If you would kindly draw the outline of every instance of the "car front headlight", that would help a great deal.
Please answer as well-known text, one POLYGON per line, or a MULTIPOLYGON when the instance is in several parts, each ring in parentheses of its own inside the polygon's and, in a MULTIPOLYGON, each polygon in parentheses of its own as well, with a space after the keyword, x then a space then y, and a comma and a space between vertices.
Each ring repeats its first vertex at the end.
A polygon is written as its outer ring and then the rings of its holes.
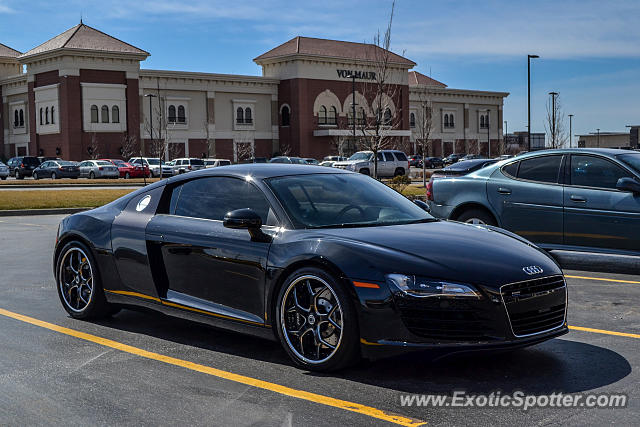
POLYGON ((480 298, 481 294, 470 285, 456 283, 440 280, 418 277, 412 275, 396 274, 389 274, 385 277, 399 290, 403 293, 409 295, 416 297, 430 297, 434 296, 455 297, 467 297, 480 298))
POLYGON ((351 170, 352 171, 356 169, 356 164, 354 163, 350 163, 352 164, 348 164, 346 167, 347 170, 351 170))

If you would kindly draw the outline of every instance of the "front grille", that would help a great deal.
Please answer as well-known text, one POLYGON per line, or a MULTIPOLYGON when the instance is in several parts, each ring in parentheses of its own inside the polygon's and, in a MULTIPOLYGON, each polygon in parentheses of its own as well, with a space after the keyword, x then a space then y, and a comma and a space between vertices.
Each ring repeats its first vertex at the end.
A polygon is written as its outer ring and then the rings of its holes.
POLYGON ((559 275, 520 282, 505 285, 501 287, 501 295, 508 314, 514 336, 526 336, 544 332, 562 326, 565 320, 566 310, 566 286, 563 276, 559 275))
POLYGON ((489 319, 482 310, 477 307, 477 301, 450 299, 445 300, 433 297, 412 301, 398 301, 397 303, 402 321, 409 331, 418 336, 439 341, 455 341, 459 342, 474 341, 487 341, 495 339, 489 319))

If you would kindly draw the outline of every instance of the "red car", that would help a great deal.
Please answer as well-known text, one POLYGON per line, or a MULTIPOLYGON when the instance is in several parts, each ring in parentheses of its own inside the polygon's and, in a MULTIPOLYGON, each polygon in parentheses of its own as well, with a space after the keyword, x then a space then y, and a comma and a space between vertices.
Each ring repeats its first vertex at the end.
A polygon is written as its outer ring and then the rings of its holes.
POLYGON ((122 160, 118 159, 99 159, 102 160, 107 161, 118 167, 119 172, 121 178, 139 178, 144 176, 149 177, 151 176, 148 166, 145 165, 144 167, 137 165, 133 165, 122 160))

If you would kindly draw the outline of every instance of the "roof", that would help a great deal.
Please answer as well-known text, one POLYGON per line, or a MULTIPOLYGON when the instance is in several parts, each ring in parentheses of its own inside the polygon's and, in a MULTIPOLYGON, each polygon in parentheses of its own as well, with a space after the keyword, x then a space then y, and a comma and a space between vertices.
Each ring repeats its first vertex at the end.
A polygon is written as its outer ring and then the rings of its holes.
POLYGON ((21 55, 21 59, 61 49, 80 50, 90 50, 108 53, 129 54, 149 56, 149 53, 84 24, 81 23, 21 55))
POLYGON ((508 160, 525 158, 542 154, 564 154, 568 153, 589 154, 598 154, 611 157, 622 154, 636 153, 635 151, 630 149, 599 148, 564 148, 562 149, 550 149, 538 150, 519 155, 508 160))
MULTIPOLYGON (((255 58, 254 61, 259 63, 260 61, 288 56, 301 55, 350 59, 370 61, 374 60, 385 50, 381 47, 371 44, 360 43, 305 37, 298 36, 278 46, 255 58)), ((412 61, 390 51, 390 62, 405 65, 411 67, 417 65, 412 61)))
POLYGON ((16 58, 21 55, 21 52, 20 52, 5 45, 1 43, 0 44, 0 58, 16 58))
POLYGON ((432 86, 443 88, 447 88, 447 85, 416 71, 409 71, 409 86, 419 85, 432 86))
MULTIPOLYGON (((344 170, 333 168, 325 168, 314 165, 291 164, 273 163, 249 163, 247 164, 241 164, 211 168, 190 172, 187 178, 198 176, 227 176, 244 177, 251 176, 257 179, 263 179, 282 176, 318 174, 326 174, 353 173, 344 170)), ((168 179, 169 182, 174 182, 182 179, 186 174, 181 175, 177 175, 168 179)))

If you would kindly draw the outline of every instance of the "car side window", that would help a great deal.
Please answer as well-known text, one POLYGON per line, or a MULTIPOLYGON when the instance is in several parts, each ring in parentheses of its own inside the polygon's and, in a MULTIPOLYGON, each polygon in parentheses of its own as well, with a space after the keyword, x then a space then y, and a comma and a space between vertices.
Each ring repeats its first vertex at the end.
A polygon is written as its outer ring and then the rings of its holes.
POLYGON ((173 189, 170 205, 170 209, 175 215, 223 221, 226 213, 237 209, 250 208, 259 215, 265 225, 277 225, 277 221, 263 193, 253 184, 245 180, 226 177, 209 177, 189 181, 173 189))
POLYGON ((571 168, 570 172, 571 178, 571 185, 591 187, 607 189, 615 189, 619 178, 630 177, 632 176, 622 168, 609 161, 599 157, 582 155, 572 155, 571 160, 571 168))
POLYGON ((513 178, 517 177, 519 162, 514 162, 507 165, 506 165, 502 168, 502 172, 508 176, 513 178))
MULTIPOLYGON (((401 152, 396 152, 394 153, 398 161, 408 161, 408 160, 405 154, 401 152)), ((416 157, 419 159, 421 159, 421 156, 416 157)))
POLYGON ((377 161, 379 162, 384 161, 383 154, 382 152, 378 152, 377 155, 377 161))
POLYGON ((550 155, 548 156, 543 156, 522 160, 520 161, 520 165, 517 177, 520 179, 546 183, 557 183, 562 156, 560 155, 550 155))

